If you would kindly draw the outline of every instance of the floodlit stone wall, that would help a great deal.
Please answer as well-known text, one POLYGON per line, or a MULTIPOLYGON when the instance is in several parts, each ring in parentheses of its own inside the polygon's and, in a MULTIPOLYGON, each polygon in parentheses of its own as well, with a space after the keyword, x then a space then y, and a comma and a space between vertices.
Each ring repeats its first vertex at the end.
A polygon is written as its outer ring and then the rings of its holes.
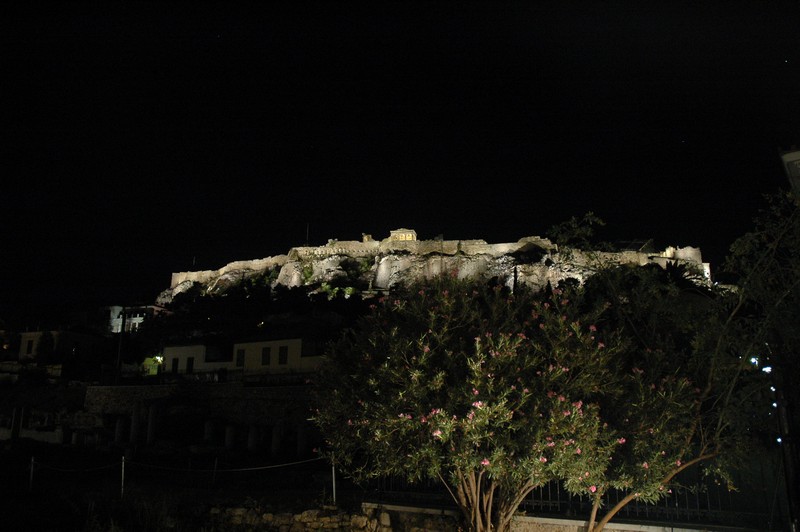
POLYGON ((277 256, 264 258, 260 259, 237 261, 230 263, 217 270, 208 270, 188 272, 180 272, 172 273, 171 289, 187 281, 206 283, 216 278, 232 272, 245 271, 265 271, 277 266, 280 267, 284 265, 287 259, 286 255, 279 255, 277 256))

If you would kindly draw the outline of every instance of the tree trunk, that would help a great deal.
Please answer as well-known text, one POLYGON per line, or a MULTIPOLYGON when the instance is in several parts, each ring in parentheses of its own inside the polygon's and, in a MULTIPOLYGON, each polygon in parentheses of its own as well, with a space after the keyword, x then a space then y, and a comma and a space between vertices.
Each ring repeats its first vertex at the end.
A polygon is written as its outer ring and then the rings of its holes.
MULTIPOLYGON (((485 476, 484 472, 470 472, 465 474, 458 472, 457 477, 458 481, 454 492, 450 490, 450 486, 446 484, 448 490, 461 511, 465 527, 470 532, 508 532, 510 528, 510 516, 508 516, 507 504, 503 504, 503 500, 495 497, 497 491, 497 485, 485 476)), ((513 508, 510 513, 513 517, 513 508)))
MULTIPOLYGON (((466 529, 470 532, 510 532, 512 519, 522 501, 531 491, 534 487, 532 483, 528 483, 512 493, 508 493, 503 490, 482 472, 459 473, 457 475, 458 480, 454 493, 446 482, 445 485, 461 511, 466 529)), ((439 478, 444 484, 444 479, 439 478)))
POLYGON ((603 492, 599 491, 594 494, 592 508, 589 521, 586 531, 593 532, 598 511, 601 501, 603 492))
MULTIPOLYGON (((601 532, 604 528, 616 514, 636 497, 636 493, 630 493, 622 499, 610 510, 603 517, 594 528, 588 528, 587 532, 601 532)), ((700 462, 711 459, 717 455, 716 451, 708 453, 702 453, 698 456, 684 463, 669 473, 661 482, 665 487, 678 474, 684 470, 700 462)), ((593 516, 596 510, 593 505, 593 516)))

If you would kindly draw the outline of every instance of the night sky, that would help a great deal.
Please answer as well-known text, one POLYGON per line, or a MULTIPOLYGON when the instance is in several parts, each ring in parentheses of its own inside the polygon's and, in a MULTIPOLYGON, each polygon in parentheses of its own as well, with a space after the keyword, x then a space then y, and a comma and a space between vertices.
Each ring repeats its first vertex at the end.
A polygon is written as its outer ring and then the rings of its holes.
POLYGON ((698 245, 715 267, 735 237, 748 230, 763 195, 787 187, 778 152, 800 142, 800 14, 797 2, 597 2, 317 3, 35 2, 4 9, 0 21, 2 151, 2 257, 0 261, 0 319, 19 326, 29 325, 47 310, 96 305, 152 303, 175 271, 216 269, 231 261, 281 254, 296 245, 326 243, 328 239, 358 240, 364 232, 383 239, 391 228, 413 227, 421 238, 475 239, 501 243, 544 233, 552 225, 591 210, 608 223, 601 236, 611 240, 654 239, 658 247, 698 245))

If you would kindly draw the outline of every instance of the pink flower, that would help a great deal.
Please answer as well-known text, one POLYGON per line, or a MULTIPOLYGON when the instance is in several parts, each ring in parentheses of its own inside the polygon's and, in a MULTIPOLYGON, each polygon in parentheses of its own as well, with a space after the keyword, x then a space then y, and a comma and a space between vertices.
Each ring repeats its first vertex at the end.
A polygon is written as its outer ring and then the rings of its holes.
POLYGON ((598 488, 594 485, 593 485, 589 487, 590 492, 595 493, 597 489, 598 488))
POLYGON ((441 438, 442 433, 441 430, 437 429, 432 434, 434 437, 441 438))
POLYGON ((596 332, 597 330, 596 326, 595 325, 591 325, 590 324, 589 329, 592 332, 596 332))
POLYGON ((430 351, 430 347, 427 345, 426 344, 423 348, 423 352, 425 353, 429 353, 430 351))
POLYGON ((558 398, 559 402, 563 402, 567 400, 566 399, 563 395, 559 395, 558 398))
POLYGON ((623 444, 626 443, 626 439, 624 437, 620 437, 617 441, 619 444, 623 444))
POLYGON ((605 346, 606 345, 602 342, 598 342, 597 347, 598 345, 598 349, 603 349, 605 346))
POLYGON ((473 395, 478 395, 479 393, 479 391, 477 389, 473 388, 472 391, 473 395))
POLYGON ((679 467, 680 467, 682 463, 680 459, 676 461, 676 465, 679 467))
POLYGON ((542 456, 541 456, 539 460, 541 463, 545 463, 549 460, 546 457, 542 456))
POLYGON ((485 458, 481 461, 481 465, 483 465, 485 467, 490 465, 489 459, 485 458))
POLYGON ((580 455, 582 451, 581 450, 580 448, 577 448, 575 452, 575 454, 576 454, 580 455))
POLYGON ((565 417, 570 415, 572 413, 568 410, 563 411, 563 413, 565 417))
POLYGON ((483 407, 484 405, 485 404, 481 401, 477 401, 473 403, 472 406, 479 409, 483 407))
POLYGON ((643 468, 645 469, 649 469, 649 464, 646 462, 645 461, 642 465, 643 468))

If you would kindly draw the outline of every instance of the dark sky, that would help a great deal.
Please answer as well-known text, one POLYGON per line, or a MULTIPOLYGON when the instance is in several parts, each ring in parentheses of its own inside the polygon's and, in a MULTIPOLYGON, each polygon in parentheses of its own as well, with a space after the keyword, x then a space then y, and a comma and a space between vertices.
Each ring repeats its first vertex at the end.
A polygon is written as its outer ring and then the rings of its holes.
POLYGON ((551 225, 591 210, 607 222, 606 238, 655 239, 657 245, 699 246, 711 262, 720 261, 732 240, 748 229, 763 194, 786 187, 777 151, 800 142, 800 14, 797 2, 466 2, 278 3, 202 2, 24 3, 26 7, 2 8, 0 41, 3 141, 0 318, 16 324, 52 307, 153 302, 175 271, 218 268, 231 261, 276 255, 305 242, 322 245, 330 238, 359 239, 362 231, 383 239, 395 227, 414 227, 421 238, 472 239, 503 242, 544 233, 551 225))

